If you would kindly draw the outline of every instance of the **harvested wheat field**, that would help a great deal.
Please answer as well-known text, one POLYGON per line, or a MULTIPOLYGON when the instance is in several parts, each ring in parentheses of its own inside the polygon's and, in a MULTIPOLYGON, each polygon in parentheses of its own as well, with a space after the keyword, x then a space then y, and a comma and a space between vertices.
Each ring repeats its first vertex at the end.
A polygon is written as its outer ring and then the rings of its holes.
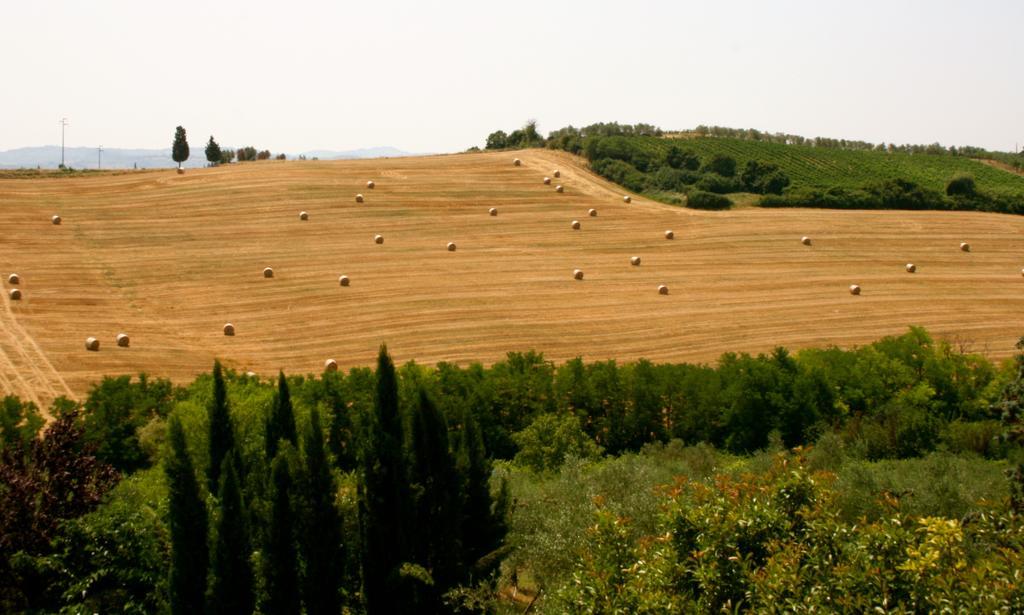
POLYGON ((535 349, 558 361, 573 357, 712 362, 722 351, 767 351, 776 346, 860 345, 915 324, 995 358, 1010 356, 1024 326, 1024 218, 980 213, 750 209, 704 213, 638 199, 626 205, 620 189, 587 172, 582 160, 551 150, 524 151, 357 161, 245 163, 178 174, 170 170, 45 179, 0 179, 0 273, 19 272, 23 299, 12 302, 5 291, 0 318, 0 389, 46 404, 57 395, 81 396, 101 375, 144 372, 185 382, 220 358, 243 373, 320 372, 330 356, 342 367, 371 364, 384 341, 398 361, 494 362, 511 350, 535 349), (602 211, 578 232, 565 222, 585 215, 591 207, 602 211), (541 181, 554 167, 560 169, 561 195, 541 181), (375 188, 362 206, 351 197, 375 177, 375 188), (88 336, 103 340, 100 350, 88 353, 81 342, 88 336), (113 343, 120 331, 131 335, 130 348, 113 343), (351 287, 338 286, 341 272, 353 279, 351 287), (575 268, 587 272, 582 282, 569 275, 575 268), (630 256, 642 256, 643 267, 630 266, 630 256), (236 335, 224 335, 225 322, 234 323, 236 335), (674 229, 677 241, 664 241, 667 228, 674 229), (910 261, 920 268, 914 276, 905 274, 910 261), (850 295, 850 284, 862 286, 861 296, 850 295), (660 284, 673 290, 666 296, 654 291, 660 284), (378 233, 388 239, 380 246, 371 240, 378 233), (457 242, 457 253, 438 248, 457 242), (260 274, 272 263, 273 279, 260 274), (64 224, 50 223, 57 210, 64 224))

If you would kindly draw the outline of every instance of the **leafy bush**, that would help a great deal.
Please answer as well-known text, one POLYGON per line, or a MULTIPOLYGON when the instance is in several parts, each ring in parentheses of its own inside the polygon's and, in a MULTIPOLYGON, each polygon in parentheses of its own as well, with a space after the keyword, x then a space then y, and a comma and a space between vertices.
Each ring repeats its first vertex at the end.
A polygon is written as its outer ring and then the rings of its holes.
POLYGON ((743 188, 742 183, 731 177, 724 177, 715 173, 709 172, 704 174, 696 184, 696 188, 701 191, 719 194, 727 194, 741 191, 743 188))
POLYGON ((569 457, 592 459, 601 455, 601 448, 582 431, 578 417, 571 414, 545 414, 539 416, 525 429, 512 435, 519 449, 512 463, 540 472, 555 470, 569 457))
POLYGON ((686 149, 682 149, 673 144, 665 151, 665 161, 667 165, 673 169, 683 169, 691 171, 697 171, 700 167, 700 158, 692 150, 686 149))
POLYGON ((737 164, 735 159, 725 154, 716 153, 707 160, 704 165, 705 172, 715 173, 724 177, 733 177, 736 173, 737 164))
POLYGON ((968 174, 957 174, 946 184, 946 196, 964 196, 969 197, 975 195, 977 191, 975 181, 973 176, 968 174))
POLYGON ((760 194, 780 194, 790 183, 789 179, 776 164, 768 163, 762 163, 752 160, 747 162, 740 178, 743 186, 747 191, 760 194))
POLYGON ((646 176, 627 162, 617 159, 600 159, 592 164, 592 169, 598 174, 635 192, 643 192, 646 187, 646 176))
POLYGON ((716 210, 722 210, 731 208, 731 201, 726 197, 716 194, 699 190, 693 190, 688 193, 687 200, 687 207, 699 209, 716 210))

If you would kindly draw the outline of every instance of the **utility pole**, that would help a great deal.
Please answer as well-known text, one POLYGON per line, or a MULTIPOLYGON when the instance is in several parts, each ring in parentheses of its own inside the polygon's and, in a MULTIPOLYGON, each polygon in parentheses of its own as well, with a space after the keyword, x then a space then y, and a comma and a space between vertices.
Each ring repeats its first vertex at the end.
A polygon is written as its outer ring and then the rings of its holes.
POLYGON ((62 129, 61 152, 61 168, 65 168, 65 127, 68 126, 68 121, 66 117, 61 118, 60 124, 62 129))
POLYGON ((98 169, 99 171, 102 167, 101 165, 102 161, 102 156, 103 146, 101 145, 99 146, 98 147, 98 169))

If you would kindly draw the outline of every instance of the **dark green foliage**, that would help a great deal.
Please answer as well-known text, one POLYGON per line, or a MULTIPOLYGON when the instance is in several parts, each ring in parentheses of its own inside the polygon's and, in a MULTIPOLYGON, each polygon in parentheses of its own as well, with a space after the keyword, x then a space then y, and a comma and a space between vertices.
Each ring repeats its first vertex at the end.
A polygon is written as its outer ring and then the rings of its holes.
POLYGON ((212 135, 211 135, 207 145, 206 144, 205 152, 206 158, 208 162, 214 165, 221 163, 224 154, 212 135))
POLYGON ((700 159, 692 150, 686 149, 682 149, 673 144, 669 146, 665 153, 665 160, 667 165, 674 169, 683 169, 691 171, 697 171, 700 167, 700 159))
POLYGON ((714 173, 724 177, 733 177, 736 173, 737 163, 735 159, 727 155, 718 153, 711 156, 705 163, 703 168, 707 172, 714 173))
POLYGON ((407 539, 409 528, 408 505, 409 498, 403 455, 403 429, 398 403, 398 386, 395 369, 384 345, 379 351, 373 414, 368 423, 361 454, 361 473, 360 524, 363 534, 362 545, 363 587, 365 607, 370 615, 403 612, 411 596, 396 589, 402 564, 411 560, 407 539))
POLYGON ((297 615, 300 611, 300 592, 298 574, 298 559, 296 551, 296 530, 292 498, 293 482, 287 451, 283 450, 274 458, 272 465, 272 507, 270 521, 268 542, 263 563, 264 586, 267 598, 260 611, 268 615, 297 615))
POLYGON ((973 176, 968 174, 957 174, 946 184, 946 196, 959 196, 970 197, 975 196, 977 191, 975 181, 973 176))
POLYGON ((188 451, 181 422, 173 416, 169 424, 168 441, 170 451, 164 466, 167 483, 169 507, 168 524, 171 541, 171 562, 169 584, 169 598, 171 612, 176 615, 195 615, 204 609, 208 567, 207 513, 188 451))
MULTIPOLYGON (((1024 336, 1018 342, 1016 347, 1023 352, 1015 356, 1015 365, 1017 372, 1015 379, 1004 388, 1000 399, 993 409, 999 412, 1005 429, 1003 436, 1006 441, 1018 446, 1024 445, 1024 336)), ((1018 453, 1013 466, 1008 470, 1011 492, 1011 506, 1018 513, 1024 513, 1024 456, 1018 453)))
POLYGON ((8 449, 23 449, 36 437, 44 422, 34 402, 22 402, 17 396, 7 395, 0 403, 0 453, 8 449))
POLYGON ((179 166, 189 158, 189 146, 187 142, 186 133, 185 129, 179 125, 176 129, 174 139, 172 146, 172 158, 179 166))
POLYGON ((118 478, 117 470, 96 458, 94 448, 86 442, 76 413, 67 413, 58 417, 44 430, 43 437, 18 445, 7 446, 0 454, 0 608, 11 612, 39 608, 54 597, 49 596, 36 570, 24 570, 15 563, 20 551, 29 556, 46 553, 62 522, 85 514, 99 505, 104 494, 115 485, 118 478))
POLYGON ((310 421, 303 440, 304 473, 301 488, 300 550, 305 564, 302 582, 303 598, 306 612, 310 615, 339 614, 341 607, 341 598, 339 590, 343 580, 344 571, 342 567, 344 556, 341 532, 342 524, 335 502, 337 492, 335 482, 327 458, 319 412, 314 406, 310 414, 310 421))
POLYGON ((725 177, 712 172, 706 172, 695 185, 696 189, 702 191, 717 194, 726 194, 743 191, 744 187, 741 181, 731 177, 725 177))
POLYGON ((594 172, 623 186, 634 192, 641 192, 645 190, 646 186, 646 178, 644 174, 627 162, 615 159, 601 159, 591 164, 592 168, 594 172))
POLYGON ((688 193, 687 198, 687 207, 699 209, 714 210, 721 210, 728 209, 733 205, 727 197, 699 190, 693 190, 688 193))
POLYGON ((487 136, 485 149, 503 149, 508 147, 508 136, 504 131, 498 130, 487 136))
POLYGON ((288 384, 282 370, 279 374, 278 383, 278 390, 273 400, 266 426, 265 439, 266 460, 273 460, 279 449, 279 441, 284 440, 297 447, 297 435, 294 411, 288 384))
POLYGON ((460 491, 462 495, 461 510, 462 560, 467 568, 468 579, 473 580, 484 578, 491 574, 500 563, 499 559, 486 557, 499 549, 503 543, 507 532, 507 498, 492 502, 489 482, 491 469, 479 428, 471 413, 467 412, 462 416, 462 426, 456 458, 456 466, 461 482, 460 491))
POLYGON ((416 405, 410 417, 406 444, 409 488, 412 501, 412 517, 417 525, 431 530, 410 533, 411 549, 415 561, 428 571, 433 582, 429 590, 423 592, 418 601, 420 612, 444 612, 440 596, 455 584, 459 576, 459 482, 449 445, 447 425, 422 385, 418 391, 416 405))
POLYGON ((235 151, 236 157, 239 162, 250 161, 256 160, 258 153, 255 147, 251 146, 245 146, 235 151))
POLYGON ((742 185, 746 191, 761 194, 782 194, 783 190, 789 185, 790 181, 777 165, 772 163, 766 163, 750 160, 746 164, 740 178, 742 185))
POLYGON ((223 468, 220 474, 219 515, 215 518, 212 549, 210 583, 207 604, 207 613, 251 613, 255 607, 254 578, 250 561, 252 551, 245 512, 241 497, 239 482, 232 458, 228 455, 223 462, 223 468))
POLYGON ((130 376, 106 377, 98 384, 93 386, 85 403, 83 421, 86 440, 95 445, 98 457, 123 472, 130 472, 149 465, 150 460, 139 442, 139 429, 155 418, 162 418, 167 415, 174 400, 174 391, 170 381, 160 379, 151 382, 145 374, 140 374, 136 383, 130 376))
POLYGON ((220 164, 227 164, 231 162, 235 157, 235 151, 231 149, 221 149, 221 156, 218 162, 220 164))
POLYGON ((558 470, 567 458, 594 459, 601 455, 601 449, 582 429, 578 418, 569 412, 564 414, 544 414, 537 417, 529 426, 512 435, 519 449, 513 461, 516 465, 529 468, 538 473, 558 470))
POLYGON ((651 180, 656 187, 665 191, 688 192, 689 187, 701 180, 702 175, 688 170, 674 169, 666 166, 661 168, 651 176, 651 180))
POLYGON ((224 459, 232 449, 234 445, 234 429, 232 424, 225 385, 220 362, 215 360, 212 376, 213 380, 213 395, 208 405, 207 410, 209 429, 209 464, 207 473, 210 492, 215 494, 218 490, 220 472, 224 459))

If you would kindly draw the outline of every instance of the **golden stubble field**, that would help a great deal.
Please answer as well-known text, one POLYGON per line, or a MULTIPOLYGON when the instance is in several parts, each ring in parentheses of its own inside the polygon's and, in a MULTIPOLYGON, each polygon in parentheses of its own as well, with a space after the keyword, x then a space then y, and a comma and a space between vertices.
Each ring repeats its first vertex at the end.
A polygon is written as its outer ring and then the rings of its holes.
POLYGON ((534 349, 559 362, 568 358, 711 362, 725 351, 762 352, 778 345, 793 347, 864 344, 915 324, 994 358, 1008 357, 1024 328, 1024 217, 970 213, 742 209, 730 212, 698 212, 637 199, 625 205, 620 190, 587 172, 582 161, 557 151, 528 151, 352 161, 264 162, 199 170, 126 173, 73 178, 0 180, 0 269, 5 285, 0 321, 0 389, 46 405, 56 395, 82 396, 102 375, 144 372, 185 382, 220 358, 233 368, 260 374, 320 372, 327 357, 344 367, 372 364, 379 344, 385 341, 398 362, 495 362, 508 351, 534 349), (7 275, 20 274, 23 300, 10 301, 7 275), (131 335, 131 347, 119 349, 114 340, 119 331, 131 335), (101 339, 100 352, 85 351, 88 335, 101 339), (557 168, 563 175, 546 187, 541 179, 557 168), (221 333, 226 321, 237 327, 234 338, 221 333), (854 282, 864 290, 857 298, 847 292, 854 282), (352 279, 347 289, 337 283, 343 273, 352 279), (914 275, 903 270, 908 261, 919 267, 914 275), (266 266, 274 267, 274 279, 262 277, 266 266), (799 243, 804 234, 814 239, 810 248, 799 243), (971 253, 959 251, 960 241, 971 243, 971 253), (583 281, 572 279, 577 267, 586 273, 583 281), (62 215, 63 225, 51 225, 52 214, 62 215))

